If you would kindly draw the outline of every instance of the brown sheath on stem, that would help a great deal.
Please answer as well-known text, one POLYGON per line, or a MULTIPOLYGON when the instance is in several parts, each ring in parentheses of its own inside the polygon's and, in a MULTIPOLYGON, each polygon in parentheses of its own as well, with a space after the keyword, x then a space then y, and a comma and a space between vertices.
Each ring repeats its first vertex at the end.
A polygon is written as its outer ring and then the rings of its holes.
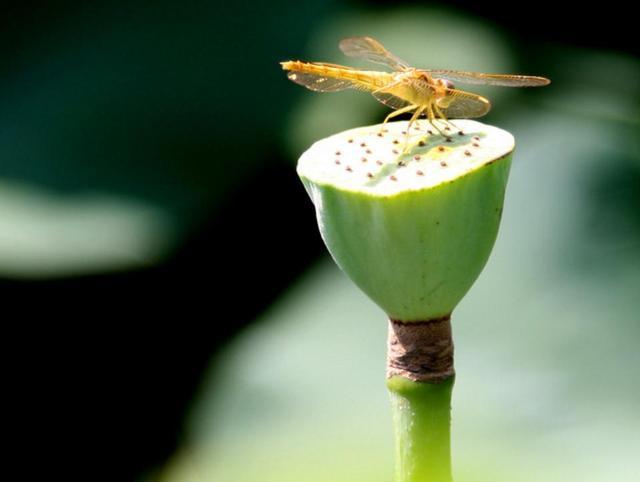
POLYGON ((450 316, 415 322, 403 322, 390 319, 388 343, 387 378, 398 376, 419 382, 439 383, 454 375, 453 346, 450 316))

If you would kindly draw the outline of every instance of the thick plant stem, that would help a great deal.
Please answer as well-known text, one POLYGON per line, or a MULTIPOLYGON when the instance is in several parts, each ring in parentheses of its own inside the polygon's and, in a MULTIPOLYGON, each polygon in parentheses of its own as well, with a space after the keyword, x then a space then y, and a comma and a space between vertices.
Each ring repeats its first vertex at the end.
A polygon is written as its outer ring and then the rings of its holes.
POLYGON ((395 376, 387 380, 387 385, 390 392, 395 430, 396 448, 396 482, 452 482, 450 443, 450 410, 454 376, 438 383, 417 382, 399 376, 395 376))
POLYGON ((451 482, 450 427, 450 415, 451 397, 454 380, 454 354, 450 315, 410 323, 390 319, 389 330, 387 368, 387 385, 390 392, 396 436, 396 482, 451 482))

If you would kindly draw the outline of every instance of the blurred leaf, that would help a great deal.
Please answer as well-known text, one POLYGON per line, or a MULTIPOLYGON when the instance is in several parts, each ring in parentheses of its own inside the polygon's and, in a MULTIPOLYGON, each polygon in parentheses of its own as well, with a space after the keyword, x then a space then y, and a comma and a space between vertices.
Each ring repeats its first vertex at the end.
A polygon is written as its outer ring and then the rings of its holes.
POLYGON ((0 183, 0 274, 4 276, 23 277, 49 277, 101 271, 119 270, 151 264, 166 253, 175 234, 173 227, 164 212, 138 201, 95 193, 63 195, 14 183, 0 183))
POLYGON ((279 0, 247 9, 239 3, 222 4, 201 0, 186 3, 114 1, 64 4, 64 11, 48 5, 38 5, 38 11, 17 17, 7 34, 17 38, 14 48, 5 44, 0 82, 0 180, 6 192, 0 196, 13 199, 4 209, 5 243, 0 245, 0 274, 47 276, 128 268, 141 263, 155 262, 170 249, 172 241, 196 230, 196 226, 248 178, 257 176, 255 166, 267 162, 282 162, 277 145, 278 120, 286 110, 285 83, 281 78, 276 60, 286 46, 304 44, 306 18, 320 19, 328 3, 323 0, 296 3, 291 0, 279 0), (45 223, 33 205, 53 202, 45 223), (105 211, 112 209, 125 219, 114 227, 105 211), (130 214, 116 204, 129 204, 130 214), (95 198, 111 201, 109 208, 95 198), (139 210, 146 210, 139 223, 139 210))

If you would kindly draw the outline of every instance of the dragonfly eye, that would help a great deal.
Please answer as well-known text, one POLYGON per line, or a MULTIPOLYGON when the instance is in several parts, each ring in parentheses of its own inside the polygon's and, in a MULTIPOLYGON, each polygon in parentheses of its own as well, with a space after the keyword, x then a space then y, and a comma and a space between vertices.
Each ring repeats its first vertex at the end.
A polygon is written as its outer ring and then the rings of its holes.
POLYGON ((446 79, 438 78, 440 79, 437 79, 438 84, 443 87, 449 89, 454 89, 454 86, 452 82, 446 79))

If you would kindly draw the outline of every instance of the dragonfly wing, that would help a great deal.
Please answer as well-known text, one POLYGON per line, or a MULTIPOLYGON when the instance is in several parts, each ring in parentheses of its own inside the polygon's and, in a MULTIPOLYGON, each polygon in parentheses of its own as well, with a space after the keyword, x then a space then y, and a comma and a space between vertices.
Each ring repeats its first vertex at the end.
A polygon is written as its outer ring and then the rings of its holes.
POLYGON ((340 79, 327 77, 313 73, 301 72, 290 72, 286 75, 290 80, 313 91, 322 92, 334 92, 357 87, 352 81, 345 79, 340 79))
POLYGON ((445 114, 447 118, 456 119, 481 117, 488 113, 491 107, 490 103, 485 97, 455 89, 446 89, 447 95, 435 102, 439 109, 445 114))
POLYGON ((376 40, 370 37, 350 37, 341 40, 339 44, 340 49, 346 56, 368 60, 372 62, 388 66, 395 70, 405 70, 409 67, 407 63, 390 52, 381 44, 376 40))
POLYGON ((411 104, 411 103, 388 92, 380 91, 375 91, 371 93, 378 101, 387 106, 395 110, 397 110, 407 106, 411 104))
POLYGON ((398 80, 387 85, 383 88, 373 91, 372 94, 376 100, 389 107, 395 110, 403 108, 412 104, 408 101, 391 93, 388 89, 392 89, 396 86, 402 82, 398 80))
POLYGON ((425 71, 435 78, 441 78, 456 83, 483 85, 490 85, 510 87, 531 87, 548 85, 551 81, 543 77, 519 75, 490 74, 474 72, 450 70, 432 70, 426 69, 425 71))

